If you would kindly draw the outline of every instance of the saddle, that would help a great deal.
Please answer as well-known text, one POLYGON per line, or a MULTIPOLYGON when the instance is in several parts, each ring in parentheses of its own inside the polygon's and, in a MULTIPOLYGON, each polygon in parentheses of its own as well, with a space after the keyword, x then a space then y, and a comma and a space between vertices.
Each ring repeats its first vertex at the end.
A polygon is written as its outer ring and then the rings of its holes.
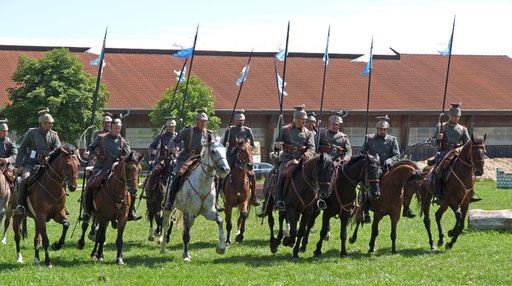
POLYGON ((200 155, 196 155, 191 157, 181 166, 181 167, 178 173, 179 176, 185 178, 200 164, 202 160, 200 155))
POLYGON ((443 171, 448 168, 455 159, 459 153, 458 149, 454 149, 452 150, 446 154, 438 165, 435 171, 436 171, 436 173, 440 171, 443 171))
POLYGON ((15 182, 15 176, 12 170, 11 170, 7 168, 4 169, 4 174, 7 179, 11 184, 15 182))
POLYGON ((87 182, 87 187, 91 189, 97 189, 108 177, 111 171, 112 170, 106 169, 101 169, 101 170, 90 178, 87 182))
POLYGON ((32 184, 39 179, 44 172, 46 165, 36 165, 31 169, 29 177, 27 179, 28 184, 30 185, 32 184))
POLYGON ((160 160, 162 161, 158 162, 152 173, 155 176, 159 175, 163 170, 165 167, 165 160, 160 160))

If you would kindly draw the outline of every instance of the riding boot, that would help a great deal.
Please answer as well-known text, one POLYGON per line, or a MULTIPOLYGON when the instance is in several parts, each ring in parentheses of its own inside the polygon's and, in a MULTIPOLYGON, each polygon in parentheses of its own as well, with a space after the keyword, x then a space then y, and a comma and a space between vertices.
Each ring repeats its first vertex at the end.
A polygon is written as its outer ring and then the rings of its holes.
POLYGON ((18 193, 18 204, 15 211, 16 211, 16 215, 21 216, 23 216, 25 212, 25 209, 24 204, 26 203, 27 195, 27 180, 25 179, 19 184, 18 193))
POLYGON ((482 200, 482 198, 480 198, 475 192, 472 197, 470 199, 470 203, 477 202, 482 200))
POLYGON ((442 203, 443 189, 443 178, 442 176, 439 178, 435 178, 435 197, 433 202, 436 204, 440 205, 442 203))
POLYGON ((91 212, 93 203, 93 190, 90 190, 92 189, 86 187, 85 192, 85 204, 84 213, 82 217, 82 220, 85 222, 89 222, 91 212))
POLYGON ((220 183, 216 183, 217 192, 216 193, 215 203, 215 207, 218 213, 219 212, 223 212, 225 209, 222 207, 218 207, 219 197, 221 186, 223 186, 223 179, 220 179, 219 177, 218 182, 220 183))
POLYGON ((171 185, 169 189, 168 197, 167 201, 165 205, 165 209, 169 211, 172 209, 176 196, 177 192, 178 192, 181 179, 181 177, 177 175, 176 175, 174 179, 172 181, 171 185))
POLYGON ((251 175, 253 176, 249 175, 249 181, 251 192, 251 204, 254 206, 260 206, 260 204, 257 200, 256 195, 256 189, 255 191, 256 186, 256 182, 254 174, 251 175))
POLYGON ((136 194, 131 194, 131 201, 130 208, 128 216, 127 221, 136 221, 141 219, 142 217, 143 216, 138 216, 136 215, 135 206, 136 198, 136 194))
POLYGON ((409 207, 408 205, 404 205, 403 208, 402 216, 405 217, 410 218, 414 218, 416 216, 409 207))
POLYGON ((281 176, 279 179, 277 191, 277 199, 276 206, 279 211, 285 211, 286 209, 286 205, 283 199, 284 195, 285 186, 288 186, 286 178, 283 177, 285 176, 281 176))

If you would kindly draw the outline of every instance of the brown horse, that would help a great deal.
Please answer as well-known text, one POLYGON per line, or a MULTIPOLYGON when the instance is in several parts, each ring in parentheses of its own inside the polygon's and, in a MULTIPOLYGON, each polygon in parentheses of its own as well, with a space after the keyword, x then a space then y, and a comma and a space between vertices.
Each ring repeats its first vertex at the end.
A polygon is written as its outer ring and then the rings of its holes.
MULTIPOLYGON (((483 175, 484 165, 485 146, 486 134, 482 137, 475 137, 471 134, 471 139, 464 145, 457 158, 450 165, 446 172, 450 172, 448 179, 444 184, 444 189, 443 202, 435 214, 439 235, 438 246, 441 247, 444 243, 444 234, 441 227, 441 219, 443 214, 449 207, 455 212, 456 224, 452 230, 448 231, 448 236, 452 238, 450 242, 446 244, 446 248, 450 249, 456 241, 458 237, 462 232, 464 227, 464 221, 468 211, 470 200, 474 193, 474 184, 475 180, 473 174, 479 176, 483 175)), ((424 213, 424 224, 429 237, 429 244, 432 250, 436 248, 435 247, 430 228, 430 220, 429 216, 431 199, 434 193, 434 184, 429 184, 425 179, 420 188, 422 211, 422 216, 424 213)))
MULTIPOLYGON (((117 249, 117 264, 124 264, 122 257, 123 235, 128 215, 130 204, 136 202, 132 202, 129 193, 136 192, 138 187, 139 177, 141 169, 140 162, 144 156, 131 152, 121 159, 113 168, 113 170, 105 182, 102 183, 93 201, 94 205, 94 213, 98 221, 99 227, 97 232, 95 244, 91 254, 91 258, 97 258, 98 262, 103 262, 103 248, 105 240, 108 223, 112 221, 117 221, 118 225, 116 245, 117 249)), ((81 242, 83 242, 85 232, 88 226, 88 222, 83 222, 81 242)))
MULTIPOLYGON (((60 239, 52 244, 52 250, 59 250, 65 242, 66 234, 70 224, 65 212, 66 195, 66 191, 65 187, 66 183, 70 191, 74 191, 77 186, 79 163, 75 147, 66 144, 58 148, 51 153, 43 172, 39 178, 30 186, 31 191, 27 198, 27 207, 26 215, 33 218, 35 222, 35 234, 34 241, 35 253, 34 264, 40 264, 39 251, 41 240, 45 251, 45 264, 50 267, 52 266, 50 260, 48 251, 49 241, 46 229, 46 222, 52 219, 56 222, 63 225, 63 230, 60 239)), ((18 262, 23 263, 22 256, 20 250, 20 216, 13 216, 13 226, 18 262)))
MULTIPOLYGON (((368 166, 378 164, 375 158, 366 154, 362 154, 354 157, 344 165, 337 165, 334 176, 335 184, 333 184, 333 192, 326 200, 327 208, 323 211, 322 222, 322 228, 320 232, 320 237, 313 255, 318 256, 322 255, 321 248, 329 230, 329 222, 332 217, 339 216, 341 227, 340 231, 341 247, 340 256, 343 257, 347 256, 346 246, 347 230, 348 222, 356 202, 357 190, 357 186, 364 180, 368 166)), ((306 246, 303 243, 302 251, 305 251, 306 246)), ((320 214, 317 211, 316 215, 320 214)), ((307 228, 312 228, 312 225, 307 228)))
POLYGON ((238 231, 235 240, 238 243, 242 243, 245 229, 245 222, 248 216, 248 209, 251 192, 250 188, 248 172, 251 172, 253 168, 253 157, 252 148, 249 142, 241 141, 237 143, 236 151, 236 155, 234 167, 224 181, 224 190, 223 194, 224 198, 225 215, 227 235, 226 245, 230 245, 231 242, 230 237, 232 226, 231 218, 233 208, 238 206, 240 213, 237 226, 238 226, 238 231))
MULTIPOLYGON (((413 185, 416 190, 422 178, 419 170, 416 164, 409 160, 401 160, 394 165, 388 172, 379 179, 380 195, 377 199, 370 200, 370 208, 374 213, 374 219, 372 225, 369 254, 375 252, 375 240, 379 233, 378 228, 379 222, 384 216, 389 215, 391 220, 391 229, 392 253, 396 254, 396 232, 397 224, 400 218, 404 193, 404 189, 409 189, 408 186, 413 185)), ((358 228, 363 216, 363 211, 362 207, 358 207, 355 216, 356 227, 352 237, 349 239, 350 243, 356 242, 358 228)))

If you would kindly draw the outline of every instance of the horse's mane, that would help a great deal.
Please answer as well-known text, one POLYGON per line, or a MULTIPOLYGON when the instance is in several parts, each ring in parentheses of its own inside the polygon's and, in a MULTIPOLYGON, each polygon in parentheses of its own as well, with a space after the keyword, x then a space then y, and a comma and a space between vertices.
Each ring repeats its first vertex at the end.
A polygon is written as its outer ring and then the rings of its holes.
POLYGON ((344 166, 348 167, 353 165, 360 161, 360 160, 365 158, 365 156, 361 154, 357 154, 357 155, 351 157, 351 158, 348 163, 344 166))
POLYGON ((408 159, 404 159, 399 161, 395 164, 393 166, 391 169, 394 169, 401 166, 406 165, 410 166, 416 169, 417 170, 419 170, 419 168, 415 162, 408 159))
MULTIPOLYGON (((317 163, 319 170, 324 170, 333 164, 332 162, 332 158, 329 154, 325 153, 323 153, 323 160, 317 160, 317 163), (320 165, 319 166, 318 164, 322 164, 320 165)), ((321 158, 322 158, 322 156, 318 157, 321 158)))
POLYGON ((76 147, 70 144, 64 144, 54 150, 49 154, 49 157, 48 164, 51 164, 53 160, 59 156, 59 155, 65 151, 69 154, 75 154, 76 150, 76 147))

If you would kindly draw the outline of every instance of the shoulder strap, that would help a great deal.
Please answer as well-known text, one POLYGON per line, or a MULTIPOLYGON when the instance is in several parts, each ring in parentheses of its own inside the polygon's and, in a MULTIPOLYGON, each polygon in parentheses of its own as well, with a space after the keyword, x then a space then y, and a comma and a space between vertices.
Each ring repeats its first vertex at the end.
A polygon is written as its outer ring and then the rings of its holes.
POLYGON ((193 133, 194 133, 193 131, 194 127, 190 127, 190 135, 188 149, 188 153, 190 153, 192 151, 191 148, 193 137, 193 133))
POLYGON ((123 151, 124 139, 121 135, 121 143, 120 154, 120 158, 122 158, 123 151))
POLYGON ((442 124, 442 128, 441 133, 445 134, 444 133, 446 128, 447 122, 445 122, 442 124))
POLYGON ((290 132, 292 125, 290 125, 292 124, 288 125, 287 129, 287 133, 289 141, 291 142, 290 132))
POLYGON ((324 139, 325 143, 323 144, 328 145, 327 136, 328 129, 325 129, 324 134, 324 139))
POLYGON ((103 143, 107 133, 103 133, 105 134, 98 135, 102 137, 101 139, 100 146, 100 152, 103 148, 103 143))

